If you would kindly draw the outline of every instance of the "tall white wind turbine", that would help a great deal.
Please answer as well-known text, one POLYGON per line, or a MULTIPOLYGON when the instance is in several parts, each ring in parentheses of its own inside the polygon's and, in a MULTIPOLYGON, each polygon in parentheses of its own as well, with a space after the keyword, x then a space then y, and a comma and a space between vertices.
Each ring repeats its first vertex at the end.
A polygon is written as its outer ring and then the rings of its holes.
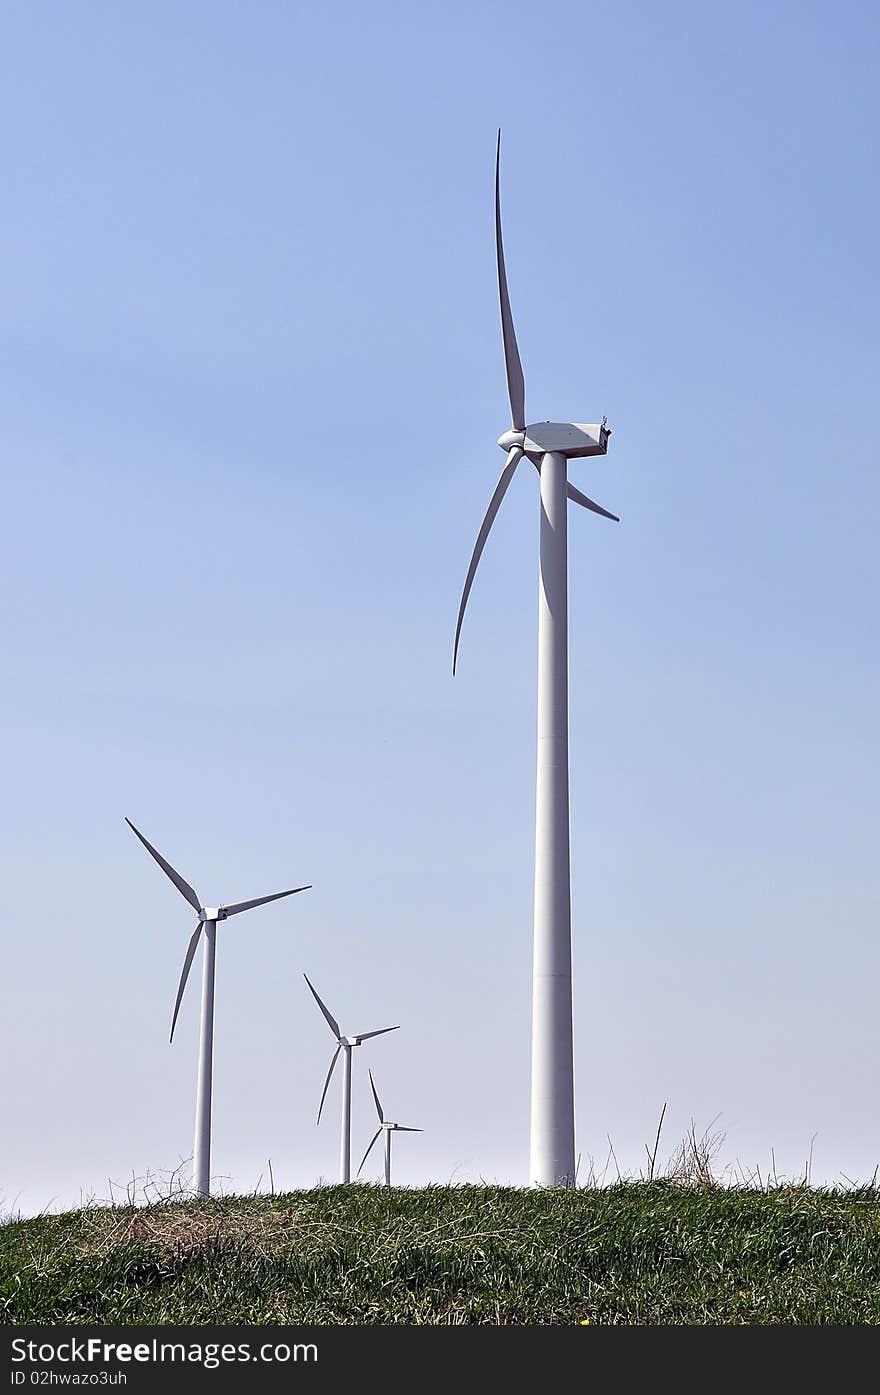
POLYGON ((384 1148, 384 1179, 386 1187, 391 1185, 391 1139, 393 1133, 402 1131, 407 1132, 420 1132, 424 1130, 401 1125, 387 1120, 384 1115, 384 1111, 378 1096, 372 1074, 370 1070, 369 1075, 371 1088, 380 1125, 370 1142, 358 1168, 358 1177, 362 1170, 368 1156, 379 1137, 384 1132, 385 1137, 384 1148))
POLYGON ((196 892, 126 817, 126 822, 182 895, 197 913, 198 921, 187 947, 175 1002, 169 1040, 172 1040, 184 990, 200 937, 204 934, 204 944, 200 1042, 196 1108, 193 1187, 198 1196, 208 1196, 210 1191, 211 1112, 212 1096, 215 957, 217 923, 240 913, 310 888, 305 886, 226 906, 206 907, 202 905, 196 892))
POLYGON ((395 1026, 349 1036, 343 1034, 338 1024, 306 975, 305 980, 337 1042, 336 1049, 332 1057, 322 1092, 316 1123, 319 1124, 327 1091, 336 1064, 341 1052, 343 1064, 342 1113, 340 1158, 340 1182, 350 1183, 351 1096, 352 1084, 352 1050, 367 1040, 400 1029, 395 1026))
POLYGON ((568 739, 567 499, 613 521, 620 521, 568 482, 568 459, 605 454, 610 433, 605 424, 542 422, 526 425, 525 386, 509 300, 502 241, 499 174, 501 134, 499 130, 495 174, 495 232, 502 333, 511 422, 497 443, 508 454, 482 523, 465 580, 455 631, 453 669, 455 673, 463 618, 474 577, 487 537, 514 473, 524 455, 540 473, 540 547, 538 641, 537 764, 533 970, 530 1159, 530 1179, 533 1184, 566 1186, 574 1184, 575 1164, 572 1013, 568 739))

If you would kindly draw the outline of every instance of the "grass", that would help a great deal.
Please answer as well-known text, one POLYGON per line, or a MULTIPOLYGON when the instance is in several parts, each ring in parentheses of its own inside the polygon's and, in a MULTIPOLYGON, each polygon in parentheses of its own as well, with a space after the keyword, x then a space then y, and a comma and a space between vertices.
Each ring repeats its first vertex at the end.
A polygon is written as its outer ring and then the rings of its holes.
POLYGON ((8 1324, 40 1323, 543 1324, 858 1324, 880 1323, 880 1189, 820 1190, 803 1185, 721 1186, 661 1179, 566 1191, 473 1186, 390 1189, 367 1186, 330 1186, 285 1194, 97 1207, 0 1226, 0 1320, 8 1324))

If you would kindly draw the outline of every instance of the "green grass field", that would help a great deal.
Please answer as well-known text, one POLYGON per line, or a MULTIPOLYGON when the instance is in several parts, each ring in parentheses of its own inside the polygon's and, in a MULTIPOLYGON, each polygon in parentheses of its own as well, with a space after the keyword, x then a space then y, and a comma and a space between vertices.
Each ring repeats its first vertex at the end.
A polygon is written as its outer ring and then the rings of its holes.
POLYGON ((880 1321, 880 1191, 874 1186, 843 1192, 789 1186, 773 1189, 684 1187, 663 1180, 565 1192, 470 1186, 416 1190, 332 1186, 281 1195, 162 1203, 149 1207, 97 1207, 0 1226, 0 1293, 5 1324, 42 1323, 546 1324, 873 1323, 880 1321))

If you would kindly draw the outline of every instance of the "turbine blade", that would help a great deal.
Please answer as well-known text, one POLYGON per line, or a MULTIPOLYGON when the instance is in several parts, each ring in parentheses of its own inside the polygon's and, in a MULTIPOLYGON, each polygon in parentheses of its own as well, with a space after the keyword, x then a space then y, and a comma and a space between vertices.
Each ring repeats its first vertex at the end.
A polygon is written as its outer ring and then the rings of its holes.
POLYGON ((420 1132, 425 1130, 419 1128, 412 1128, 414 1127, 396 1125, 394 1130, 399 1131, 420 1132))
POLYGON ((356 1034, 356 1039, 359 1043, 380 1035, 399 1029, 400 1025, 364 1033, 356 1034))
POLYGON ((372 1091, 380 1123, 384 1123, 384 1112, 376 1090, 375 1084, 370 1070, 369 1077, 372 1091))
POLYGON ((222 908, 228 917, 291 895, 306 889, 311 889, 311 886, 305 886, 265 896, 240 903, 236 903, 222 908))
POLYGON ((338 1024, 336 1020, 329 1011, 305 973, 303 975, 307 984, 330 1028, 337 1040, 341 1038, 342 1034, 338 1024))
POLYGON ((381 1127, 376 1132, 371 1141, 360 1163, 356 1176, 359 1176, 370 1152, 383 1131, 381 1127))
MULTIPOLYGON (((620 521, 619 517, 601 507, 576 488, 573 484, 567 482, 567 495, 569 500, 613 521, 620 521)), ((534 461, 535 467, 540 476, 540 462, 534 461)))
POLYGON ((320 1123, 321 1114, 329 1085, 337 1059, 341 1050, 341 1045, 338 1044, 332 1058, 325 1082, 322 1094, 317 1117, 316 1126, 320 1123))
POLYGON ((496 155, 495 190, 495 219, 497 264, 504 354, 512 427, 516 430, 525 430, 525 391, 524 378, 516 338, 509 297, 503 249, 500 202, 500 152, 501 132, 499 128, 496 155))
POLYGON ((522 449, 516 445, 509 451, 506 462, 491 499, 476 541, 464 586, 459 609, 455 634, 453 664, 453 676, 456 670, 457 656, 465 610, 478 564, 488 536, 504 496, 516 469, 523 455, 522 449))
POLYGON ((620 522, 619 517, 601 507, 570 483, 568 483, 567 492, 569 500, 578 504, 590 510, 599 515, 614 521, 620 522))
POLYGON ((203 927, 199 921, 188 944, 178 988, 174 1009, 169 1042, 173 1041, 173 1036, 185 986, 203 927))
POLYGON ((125 821, 184 897, 197 912, 201 912, 201 904, 195 891, 137 829, 130 820, 126 817, 125 821))

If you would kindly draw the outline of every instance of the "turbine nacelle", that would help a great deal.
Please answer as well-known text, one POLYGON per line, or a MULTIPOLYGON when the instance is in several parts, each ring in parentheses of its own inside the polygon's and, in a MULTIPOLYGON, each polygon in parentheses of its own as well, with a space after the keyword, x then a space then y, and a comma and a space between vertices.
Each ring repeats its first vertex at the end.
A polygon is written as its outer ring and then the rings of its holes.
POLYGON ((215 922, 226 918, 226 910, 222 907, 204 907, 199 912, 199 919, 200 923, 211 922, 215 922))
POLYGON ((507 452, 516 448, 531 458, 549 453, 559 453, 568 458, 578 458, 603 454, 607 452, 608 439, 611 433, 605 424, 565 423, 545 421, 527 426, 524 431, 509 429, 498 438, 498 445, 507 452))

